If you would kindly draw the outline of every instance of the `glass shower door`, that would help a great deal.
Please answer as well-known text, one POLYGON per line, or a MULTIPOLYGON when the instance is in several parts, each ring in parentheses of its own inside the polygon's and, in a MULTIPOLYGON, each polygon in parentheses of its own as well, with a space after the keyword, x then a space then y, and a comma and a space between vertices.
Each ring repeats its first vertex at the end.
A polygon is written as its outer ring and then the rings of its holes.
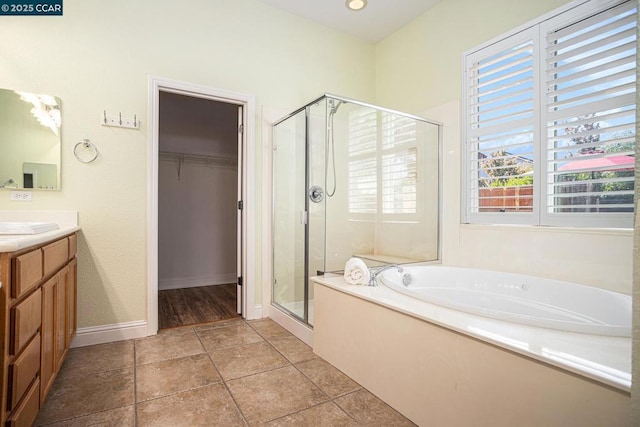
POLYGON ((273 155, 273 254, 273 302, 305 322, 306 281, 307 225, 306 194, 306 117, 304 109, 273 127, 273 137, 275 144, 273 155))
POLYGON ((314 322, 314 289, 309 277, 329 273, 341 273, 348 259, 355 256, 365 260, 370 267, 394 263, 411 263, 439 259, 440 127, 423 119, 357 101, 325 95, 275 123, 273 127, 273 283, 272 304, 312 327, 314 322))

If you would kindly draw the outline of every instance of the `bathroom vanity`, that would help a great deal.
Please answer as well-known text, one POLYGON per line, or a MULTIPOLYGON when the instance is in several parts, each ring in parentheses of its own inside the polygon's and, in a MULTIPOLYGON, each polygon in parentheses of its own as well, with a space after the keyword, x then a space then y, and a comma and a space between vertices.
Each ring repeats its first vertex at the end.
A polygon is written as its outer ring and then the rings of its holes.
POLYGON ((2 380, 0 415, 1 425, 14 426, 31 426, 50 389, 63 362, 76 331, 77 251, 77 227, 62 227, 58 230, 40 234, 21 236, 0 236, 0 327, 2 331, 2 347, 0 368, 2 380))

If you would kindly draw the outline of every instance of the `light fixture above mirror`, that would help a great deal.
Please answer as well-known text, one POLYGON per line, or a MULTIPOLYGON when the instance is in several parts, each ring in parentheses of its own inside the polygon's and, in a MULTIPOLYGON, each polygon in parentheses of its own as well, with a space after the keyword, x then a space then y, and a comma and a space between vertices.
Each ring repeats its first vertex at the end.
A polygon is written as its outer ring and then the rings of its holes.
POLYGON ((354 11, 358 11, 364 9, 367 5, 367 0, 346 0, 346 4, 345 2, 347 8, 354 11))

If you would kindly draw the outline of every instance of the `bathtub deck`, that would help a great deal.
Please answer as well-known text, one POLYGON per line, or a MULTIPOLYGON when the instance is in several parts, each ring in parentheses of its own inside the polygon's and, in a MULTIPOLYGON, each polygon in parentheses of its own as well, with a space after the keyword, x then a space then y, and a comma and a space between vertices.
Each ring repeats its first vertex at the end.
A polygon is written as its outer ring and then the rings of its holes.
POLYGON ((629 422, 630 339, 612 337, 597 337, 573 333, 564 333, 525 326, 518 326, 438 307, 396 293, 389 289, 346 285, 342 278, 316 279, 315 300, 314 351, 373 392, 419 425, 510 425, 519 420, 527 420, 526 425, 625 425, 629 422), (409 313, 419 308, 423 312, 419 315, 409 313))

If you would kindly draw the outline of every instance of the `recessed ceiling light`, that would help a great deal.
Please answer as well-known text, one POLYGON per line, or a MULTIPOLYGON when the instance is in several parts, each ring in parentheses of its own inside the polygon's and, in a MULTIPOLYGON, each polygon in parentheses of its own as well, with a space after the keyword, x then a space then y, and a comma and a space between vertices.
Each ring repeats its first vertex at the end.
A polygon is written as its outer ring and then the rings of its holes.
POLYGON ((347 0, 345 4, 348 9, 356 11, 364 9, 367 5, 367 0, 347 0))

